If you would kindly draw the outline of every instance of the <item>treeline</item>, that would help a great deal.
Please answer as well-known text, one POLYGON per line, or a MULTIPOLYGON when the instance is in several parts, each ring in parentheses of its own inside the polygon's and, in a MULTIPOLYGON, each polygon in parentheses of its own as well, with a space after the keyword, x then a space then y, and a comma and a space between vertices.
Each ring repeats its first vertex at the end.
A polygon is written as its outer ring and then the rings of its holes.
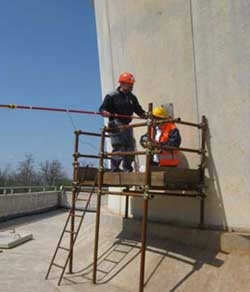
POLYGON ((32 154, 26 154, 24 160, 19 162, 16 169, 12 169, 8 166, 2 169, 0 167, 0 186, 26 186, 39 185, 48 186, 71 185, 72 181, 67 175, 60 161, 56 160, 51 161, 47 160, 39 163, 35 167, 35 161, 32 154))

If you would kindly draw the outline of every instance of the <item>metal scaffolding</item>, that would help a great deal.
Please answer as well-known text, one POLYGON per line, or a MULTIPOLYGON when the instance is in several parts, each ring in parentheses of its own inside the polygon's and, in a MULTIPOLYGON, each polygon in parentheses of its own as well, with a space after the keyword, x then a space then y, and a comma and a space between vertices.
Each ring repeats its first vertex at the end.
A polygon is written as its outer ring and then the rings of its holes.
MULTIPOLYGON (((115 129, 119 129, 141 127, 147 127, 147 144, 146 149, 142 151, 120 152, 105 152, 105 139, 110 137, 110 133, 115 130, 107 127, 103 127, 101 133, 86 132, 78 130, 75 131, 75 138, 73 181, 72 204, 71 211, 69 261, 69 272, 72 273, 73 263, 73 251, 75 239, 75 204, 80 190, 82 186, 94 186, 93 191, 97 193, 97 202, 95 232, 95 237, 93 263, 93 283, 97 284, 97 272, 98 250, 101 207, 101 200, 103 195, 117 195, 126 197, 125 206, 125 218, 128 218, 129 197, 139 197, 143 199, 143 210, 141 226, 141 256, 140 269, 139 292, 143 292, 144 286, 145 263, 147 232, 148 212, 149 200, 156 196, 165 196, 194 197, 200 199, 200 227, 204 227, 205 180, 205 174, 206 154, 205 145, 207 126, 207 122, 205 116, 202 117, 202 121, 198 124, 181 121, 181 119, 157 119, 152 116, 152 102, 148 106, 148 116, 146 122, 121 126, 115 129), (185 170, 178 170, 178 175, 183 177, 183 186, 175 187, 175 184, 170 188, 166 186, 164 181, 160 184, 155 184, 154 169, 151 164, 153 154, 159 154, 163 150, 175 150, 194 153, 200 155, 200 163, 198 169, 192 172, 196 179, 190 184, 189 178, 185 181, 185 170), (151 127, 165 123, 174 123, 194 127, 201 131, 201 144, 199 149, 183 148, 163 146, 158 145, 151 140, 151 127), (122 156, 129 155, 146 155, 145 173, 133 173, 133 177, 137 177, 138 179, 131 180, 131 173, 112 173, 104 168, 104 161, 116 155, 122 156), (79 137, 82 135, 100 137, 100 150, 99 155, 79 154, 79 137), (81 157, 99 159, 99 167, 90 175, 84 175, 84 179, 82 179, 84 170, 80 165, 78 161, 81 157), (115 192, 106 189, 112 186, 120 186, 125 188, 115 192), (120 180, 120 185, 115 181, 117 176, 123 177, 122 183, 120 180), (94 178, 97 174, 97 184, 95 189, 94 178), (135 186, 140 188, 131 191, 130 188, 135 186)), ((168 169, 164 168, 161 171, 168 176, 168 169)), ((171 167, 171 173, 177 172, 177 168, 171 167)))

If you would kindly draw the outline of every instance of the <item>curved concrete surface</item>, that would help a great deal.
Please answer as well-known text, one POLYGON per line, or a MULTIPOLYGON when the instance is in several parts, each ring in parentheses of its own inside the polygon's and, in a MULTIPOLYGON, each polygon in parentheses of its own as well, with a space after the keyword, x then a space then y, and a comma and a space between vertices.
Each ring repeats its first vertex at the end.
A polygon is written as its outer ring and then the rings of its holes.
MULTIPOLYGON (((156 105, 167 102, 174 102, 175 116, 179 116, 184 120, 199 122, 202 115, 207 115, 209 127, 207 147, 209 160, 207 172, 208 186, 205 215, 205 224, 219 228, 225 228, 250 230, 250 150, 249 146, 250 136, 250 64, 250 0, 153 0, 114 0, 97 0, 95 5, 102 87, 103 95, 117 85, 116 80, 121 71, 130 71, 134 73, 137 81, 134 91, 145 108, 151 100, 156 105)), ((198 201, 175 198, 167 198, 153 201, 150 208, 150 215, 152 219, 191 225, 198 221, 198 201)), ((196 132, 185 127, 180 127, 183 139, 182 147, 197 147, 200 139, 196 132)), ((110 199, 110 207, 114 212, 123 213, 123 200, 117 197, 110 199)), ((136 216, 140 213, 141 204, 135 200, 131 201, 131 213, 136 216)), ((199 162, 194 155, 187 155, 190 166, 196 166, 199 162)), ((135 131, 136 137, 139 138, 143 131, 135 131)))

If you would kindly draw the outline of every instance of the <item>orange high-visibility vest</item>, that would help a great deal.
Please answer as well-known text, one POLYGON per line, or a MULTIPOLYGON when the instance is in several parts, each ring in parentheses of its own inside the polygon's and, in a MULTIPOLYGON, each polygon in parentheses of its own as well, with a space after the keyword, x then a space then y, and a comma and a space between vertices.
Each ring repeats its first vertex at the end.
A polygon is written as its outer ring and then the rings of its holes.
MULTIPOLYGON (((178 166, 179 162, 178 153, 180 151, 173 150, 175 151, 163 151, 159 156, 159 166, 178 166)), ((155 142, 162 143, 167 142, 169 138, 169 135, 170 131, 176 128, 176 125, 173 123, 167 123, 160 126, 161 134, 158 141, 155 142)), ((152 133, 151 131, 151 136, 154 141, 155 139, 155 129, 154 127, 152 133)))

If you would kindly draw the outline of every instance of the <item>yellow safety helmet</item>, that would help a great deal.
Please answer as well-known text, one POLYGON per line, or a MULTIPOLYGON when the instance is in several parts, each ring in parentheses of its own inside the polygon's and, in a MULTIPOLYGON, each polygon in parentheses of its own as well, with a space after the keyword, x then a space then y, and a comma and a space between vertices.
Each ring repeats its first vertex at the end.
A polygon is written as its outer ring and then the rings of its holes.
POLYGON ((160 118, 167 118, 168 116, 168 114, 166 110, 163 106, 160 106, 153 109, 153 115, 160 118))

